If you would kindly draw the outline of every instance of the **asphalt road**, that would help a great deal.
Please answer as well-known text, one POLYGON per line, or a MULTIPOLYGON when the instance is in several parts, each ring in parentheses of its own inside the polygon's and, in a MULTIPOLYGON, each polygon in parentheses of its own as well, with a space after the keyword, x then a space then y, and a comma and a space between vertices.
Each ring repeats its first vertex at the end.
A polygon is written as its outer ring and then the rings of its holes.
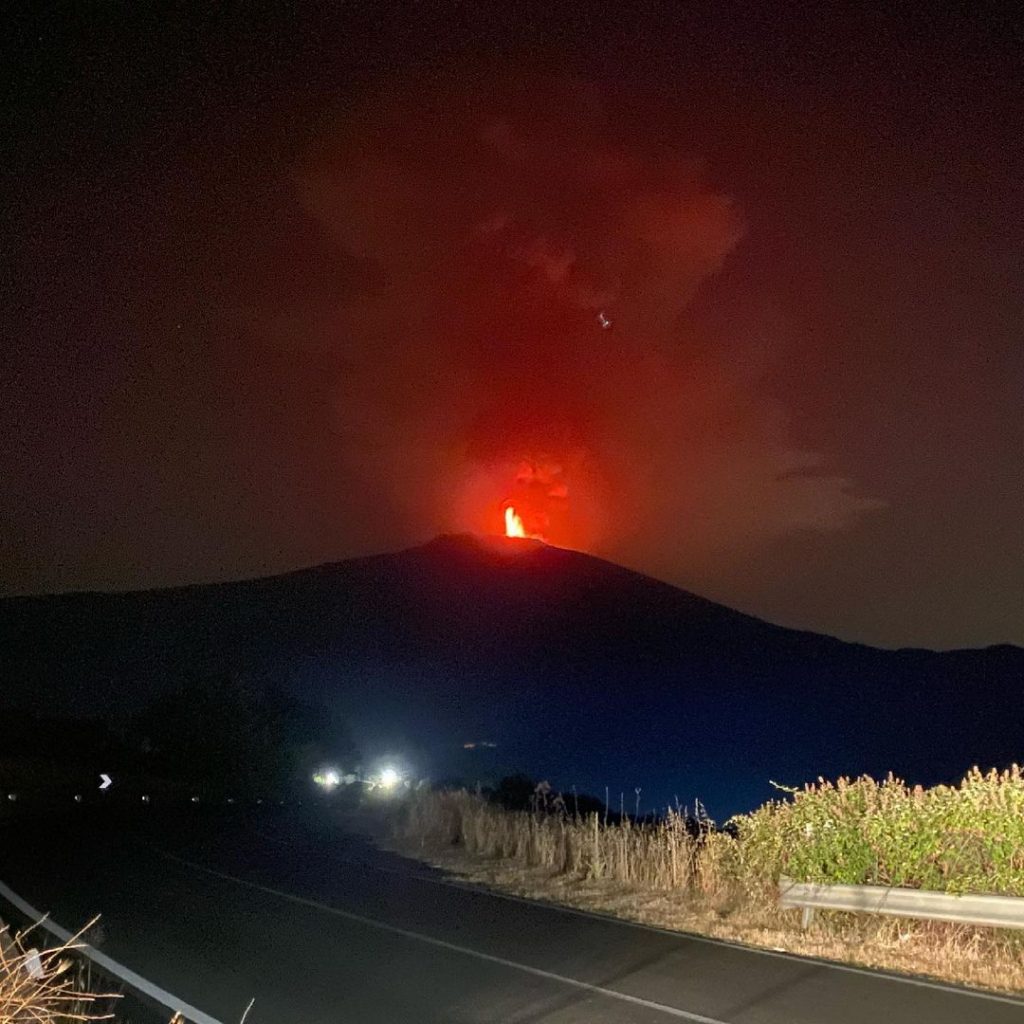
POLYGON ((76 821, 0 829, 0 879, 61 924, 73 928, 102 911, 102 951, 225 1024, 237 1024, 251 999, 256 999, 245 1024, 664 1024, 673 1020, 712 1024, 1023 1024, 1024 1003, 676 935, 504 898, 450 884, 441 874, 376 850, 352 832, 279 812, 226 814, 198 811, 146 819, 141 812, 116 824, 84 815, 76 821))

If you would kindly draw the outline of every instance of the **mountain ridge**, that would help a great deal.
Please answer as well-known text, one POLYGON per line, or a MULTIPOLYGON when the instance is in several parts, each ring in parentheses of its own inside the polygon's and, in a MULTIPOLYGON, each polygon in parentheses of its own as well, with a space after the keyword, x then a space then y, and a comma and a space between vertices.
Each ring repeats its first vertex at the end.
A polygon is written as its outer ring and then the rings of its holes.
POLYGON ((382 552, 319 563, 288 570, 232 579, 136 588, 66 590, 49 593, 15 594, 0 597, 0 609, 9 604, 85 598, 111 598, 150 595, 169 595, 217 588, 230 589, 319 574, 328 574, 335 570, 355 564, 368 564, 417 552, 443 548, 449 545, 463 545, 469 550, 486 551, 497 543, 531 545, 540 550, 567 553, 681 594, 732 615, 786 632, 831 640, 843 645, 893 653, 906 652, 943 654, 1002 650, 1024 651, 1024 646, 1003 642, 974 647, 936 648, 918 646, 882 647, 861 641, 844 639, 830 634, 776 622, 705 597, 695 592, 601 557, 569 548, 561 548, 538 541, 464 533, 441 533, 425 543, 413 545, 390 552, 382 552))
POLYGON ((953 651, 887 650, 772 624, 590 555, 521 540, 443 534, 424 545, 247 580, 118 593, 81 593, 0 600, 0 702, 23 707, 48 693, 51 703, 71 711, 100 708, 124 715, 168 687, 230 671, 340 707, 350 718, 363 749, 402 749, 436 773, 470 772, 460 751, 465 740, 486 735, 500 743, 493 770, 524 770, 593 792, 640 785, 661 805, 681 789, 733 810, 769 797, 768 777, 797 783, 822 775, 896 772, 925 783, 953 778, 974 763, 1000 765, 1024 758, 1024 734, 1017 711, 1024 674, 1024 650, 1009 645, 953 651))

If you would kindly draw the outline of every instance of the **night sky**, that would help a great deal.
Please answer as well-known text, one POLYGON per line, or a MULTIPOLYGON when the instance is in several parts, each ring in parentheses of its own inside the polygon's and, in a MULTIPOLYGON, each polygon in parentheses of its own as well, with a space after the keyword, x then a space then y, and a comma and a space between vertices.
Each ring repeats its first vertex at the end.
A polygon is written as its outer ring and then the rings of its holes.
POLYGON ((300 14, 210 4, 161 13, 151 4, 10 5, 2 15, 2 359, 0 371, 0 593, 136 588, 265 574, 420 543, 443 531, 498 531, 507 501, 552 542, 597 554, 773 621, 886 646, 1024 643, 1024 155, 1020 134, 1024 24, 982 4, 955 15, 930 4, 890 16, 831 4, 804 15, 759 4, 505 4, 304 4, 300 14))

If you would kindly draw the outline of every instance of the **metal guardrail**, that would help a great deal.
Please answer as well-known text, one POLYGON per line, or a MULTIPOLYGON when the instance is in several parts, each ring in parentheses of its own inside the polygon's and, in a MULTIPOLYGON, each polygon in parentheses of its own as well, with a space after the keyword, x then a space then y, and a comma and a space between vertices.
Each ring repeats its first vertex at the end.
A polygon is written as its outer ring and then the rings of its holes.
MULTIPOLYGON (((154 984, 145 978, 80 940, 75 943, 75 953, 89 960, 106 977, 115 979, 147 1004, 165 1009, 169 1014, 177 1014, 191 1024, 222 1024, 219 1021, 154 984)), ((0 882, 0 897, 16 909, 37 927, 53 936, 62 943, 70 942, 73 937, 72 933, 54 922, 34 908, 7 886, 0 882)))
POLYGON ((1024 929, 1024 897, 989 895, 957 895, 941 892, 866 885, 829 885, 813 883, 802 883, 783 877, 779 885, 780 905, 784 908, 803 908, 802 927, 808 927, 817 909, 829 909, 941 921, 985 927, 1024 929))

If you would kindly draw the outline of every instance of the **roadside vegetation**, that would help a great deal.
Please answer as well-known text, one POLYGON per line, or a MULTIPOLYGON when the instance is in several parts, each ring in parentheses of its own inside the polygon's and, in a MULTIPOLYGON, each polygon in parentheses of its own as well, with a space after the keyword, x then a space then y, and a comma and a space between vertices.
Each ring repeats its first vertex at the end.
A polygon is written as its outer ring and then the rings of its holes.
POLYGON ((34 944, 34 929, 12 935, 9 927, 0 921, 0 1024, 70 1024, 74 1022, 111 1020, 114 1015, 111 1008, 118 994, 92 991, 85 963, 74 954, 79 947, 77 935, 65 944, 38 949, 34 944))
POLYGON ((1024 896, 1024 775, 1016 765, 1005 772, 971 770, 958 786, 909 787, 896 778, 825 781, 784 791, 782 797, 719 828, 707 819, 672 808, 656 819, 634 820, 627 816, 578 811, 573 796, 561 797, 538 785, 528 809, 518 811, 487 795, 458 791, 423 791, 413 794, 393 822, 393 839, 399 850, 516 895, 551 900, 661 926, 773 948, 931 976, 1006 991, 1024 992, 1024 933, 838 912, 820 912, 809 929, 801 930, 799 911, 778 908, 779 877, 811 882, 887 885, 947 891, 1024 896))
MULTIPOLYGON (((98 923, 98 916, 66 942, 49 946, 37 924, 15 932, 9 925, 0 919, 0 1024, 80 1024, 84 1022, 108 1021, 112 1024, 140 1024, 137 1007, 128 1003, 121 992, 105 990, 93 973, 90 961, 83 953, 85 934, 98 923)), ((143 1009, 143 1020, 158 1020, 158 1010, 143 1009)), ((186 1018, 176 1012, 167 1024, 186 1024, 186 1018)), ((254 1002, 250 1002, 238 1024, 244 1024, 254 1002)))

